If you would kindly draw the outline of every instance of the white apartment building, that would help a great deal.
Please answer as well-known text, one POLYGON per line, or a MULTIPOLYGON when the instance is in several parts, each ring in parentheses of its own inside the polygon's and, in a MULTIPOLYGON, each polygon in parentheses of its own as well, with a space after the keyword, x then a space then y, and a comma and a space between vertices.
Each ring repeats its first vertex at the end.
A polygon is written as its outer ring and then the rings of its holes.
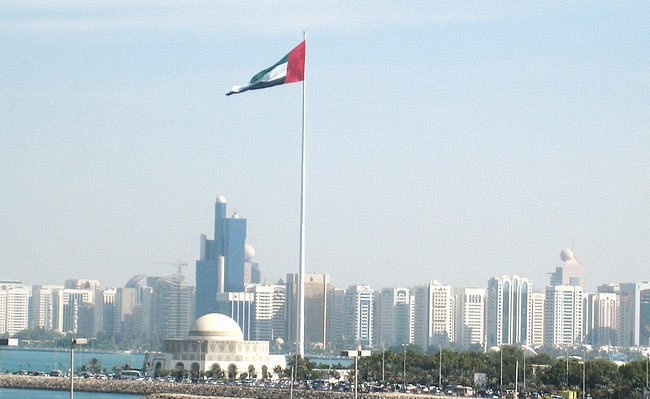
POLYGON ((353 285, 348 288, 345 295, 345 317, 346 343, 358 345, 365 347, 373 346, 373 332, 374 290, 368 286, 362 285, 353 285))
POLYGON ((543 345, 544 341, 544 318, 545 296, 545 292, 531 292, 531 324, 529 345, 534 346, 543 345))
POLYGON ((377 316, 378 320, 377 344, 383 347, 404 344, 410 344, 413 340, 413 319, 410 290, 407 288, 383 288, 379 295, 379 303, 377 316))
POLYGON ((608 292, 600 292, 593 294, 588 294, 584 295, 584 323, 583 330, 586 341, 596 347, 605 346, 617 346, 619 341, 618 327, 619 325, 619 309, 620 303, 618 293, 608 292))
POLYGON ((624 283, 620 284, 620 317, 621 345, 626 346, 635 346, 646 345, 650 346, 650 329, 646 328, 650 325, 650 282, 646 282, 637 283, 624 283))
POLYGON ((485 317, 486 289, 482 288, 457 288, 454 293, 455 301, 454 300, 455 316, 455 336, 454 341, 463 347, 468 347, 472 345, 484 345, 485 329, 485 317))
POLYGON ((505 275, 499 278, 492 278, 488 280, 486 322, 486 334, 488 347, 505 345, 524 344, 529 345, 531 341, 531 321, 533 284, 529 279, 514 275, 505 275))
POLYGON ((54 329, 56 316, 55 313, 58 292, 63 289, 63 286, 53 285, 38 285, 32 287, 32 294, 30 302, 29 329, 39 329, 50 330, 54 329))
POLYGON ((583 292, 582 287, 575 285, 559 285, 546 287, 546 296, 544 326, 545 331, 544 338, 544 345, 560 346, 575 345, 583 342, 583 292))
POLYGON ((286 287, 283 285, 259 285, 258 284, 245 286, 245 292, 254 294, 254 299, 252 321, 251 339, 258 341, 270 341, 278 337, 285 339, 285 293, 286 287))
POLYGON ((453 307, 453 299, 450 285, 442 285, 439 281, 433 280, 427 285, 415 287, 414 322, 414 343, 420 346, 425 350, 431 346, 447 345, 454 338, 453 307))
POLYGON ((20 281, 0 281, 0 334, 8 334, 10 337, 20 331, 28 328, 28 316, 30 293, 30 287, 21 283, 20 281))

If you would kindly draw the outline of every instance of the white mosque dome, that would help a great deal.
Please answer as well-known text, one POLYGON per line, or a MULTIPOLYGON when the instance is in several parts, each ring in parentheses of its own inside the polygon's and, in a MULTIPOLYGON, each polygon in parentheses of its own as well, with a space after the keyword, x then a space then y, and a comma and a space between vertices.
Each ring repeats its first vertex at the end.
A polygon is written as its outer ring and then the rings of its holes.
POLYGON ((213 340, 232 341, 243 341, 243 334, 241 329, 235 320, 225 315, 217 313, 211 313, 202 316, 197 319, 189 332, 189 337, 205 337, 213 340))

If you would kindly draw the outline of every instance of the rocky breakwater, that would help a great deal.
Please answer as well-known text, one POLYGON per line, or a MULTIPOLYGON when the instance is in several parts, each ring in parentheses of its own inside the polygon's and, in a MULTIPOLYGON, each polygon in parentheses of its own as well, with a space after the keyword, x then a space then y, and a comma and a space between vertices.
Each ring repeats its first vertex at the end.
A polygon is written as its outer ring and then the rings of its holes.
MULTIPOLYGON (((289 389, 282 389, 263 387, 251 387, 224 385, 196 384, 189 384, 154 381, 130 381, 87 379, 76 378, 74 382, 74 391, 117 393, 132 394, 151 399, 174 399, 237 398, 260 399, 289 399, 289 389)), ((69 390, 69 379, 60 377, 0 375, 0 388, 11 388, 45 390, 69 390)), ((354 394, 350 392, 332 392, 295 389, 292 394, 294 399, 354 399, 354 394)), ((405 395, 390 393, 377 393, 365 394, 359 393, 359 399, 374 399, 389 398, 394 399, 405 396, 409 399, 416 399, 418 395, 405 395)), ((432 395, 426 398, 433 399, 432 395)))

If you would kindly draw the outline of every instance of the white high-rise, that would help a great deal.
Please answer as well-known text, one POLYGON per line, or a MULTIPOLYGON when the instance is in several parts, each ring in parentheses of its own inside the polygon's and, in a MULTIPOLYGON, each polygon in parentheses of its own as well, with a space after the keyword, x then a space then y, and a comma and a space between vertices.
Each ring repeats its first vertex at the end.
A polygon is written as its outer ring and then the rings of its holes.
POLYGON ((10 337, 20 331, 28 328, 29 305, 30 291, 30 287, 21 283, 20 281, 0 281, 0 334, 8 334, 10 337))
POLYGON ((529 345, 537 346, 537 345, 541 346, 544 342, 544 316, 545 296, 545 292, 531 292, 531 323, 529 345))
POLYGON ((453 299, 450 285, 441 285, 438 281, 434 280, 427 285, 415 287, 414 320, 414 343, 420 346, 426 350, 431 346, 447 345, 453 338, 454 334, 453 311, 453 299))
POLYGON ((486 289, 480 288, 457 288, 454 293, 455 301, 454 300, 455 316, 455 342, 463 347, 468 347, 472 345, 484 345, 485 329, 485 317, 486 289))
POLYGON ((254 302, 253 309, 251 339, 259 341, 270 341, 276 338, 286 338, 285 331, 285 293, 286 287, 283 285, 260 285, 256 284, 246 286, 245 291, 254 295, 254 302))
POLYGON ((32 295, 30 301, 29 329, 34 329, 53 330, 55 327, 55 312, 57 296, 58 291, 62 290, 64 286, 48 285, 38 285, 32 287, 32 295))
POLYGON ((621 340, 620 344, 624 346, 635 346, 646 345, 650 346, 650 314, 650 282, 646 282, 637 283, 624 283, 620 284, 621 340))
POLYGON ((348 344, 353 344, 363 346, 373 346, 373 330, 374 290, 368 286, 362 285, 355 285, 349 287, 345 295, 345 312, 346 340, 348 344))
POLYGON ((585 338, 589 344, 599 347, 602 346, 617 346, 619 341, 618 336, 619 306, 620 306, 618 293, 610 292, 598 292, 593 294, 586 294, 584 297, 584 312, 586 313, 583 318, 587 327, 583 327, 585 338))
POLYGON ((378 317, 378 327, 377 342, 380 346, 385 347, 394 345, 407 344, 412 343, 413 335, 413 321, 410 290, 407 288, 383 288, 379 296, 378 317))
POLYGON ((514 275, 505 275, 499 278, 492 278, 488 281, 486 323, 486 334, 488 347, 501 345, 530 344, 531 338, 532 291, 533 285, 529 279, 514 275))
POLYGON ((578 285, 559 285, 546 287, 546 295, 544 327, 545 331, 544 338, 544 344, 558 346, 575 345, 583 342, 583 289, 578 285))

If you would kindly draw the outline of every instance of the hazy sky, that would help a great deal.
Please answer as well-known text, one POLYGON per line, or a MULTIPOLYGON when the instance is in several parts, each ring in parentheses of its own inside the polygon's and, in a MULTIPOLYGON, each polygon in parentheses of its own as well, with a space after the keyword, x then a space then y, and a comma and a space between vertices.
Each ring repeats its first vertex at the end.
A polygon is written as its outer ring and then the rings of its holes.
POLYGON ((301 84, 293 84, 226 97, 226 91, 279 60, 307 34, 307 272, 328 273, 334 285, 369 284, 374 288, 421 285, 432 279, 456 286, 485 286, 488 278, 513 273, 531 278, 538 289, 546 285, 564 247, 571 247, 586 269, 588 289, 605 282, 650 281, 650 3, 598 1, 559 2, 389 1, 47 1, 1 3, 0 9, 0 279, 19 279, 28 284, 61 283, 71 277, 98 279, 103 286, 123 286, 133 274, 164 275, 174 273, 176 260, 188 263, 187 276, 193 283, 200 233, 212 237, 214 200, 220 194, 228 199, 228 215, 235 211, 248 221, 248 240, 268 282, 298 269, 300 169, 301 84))

